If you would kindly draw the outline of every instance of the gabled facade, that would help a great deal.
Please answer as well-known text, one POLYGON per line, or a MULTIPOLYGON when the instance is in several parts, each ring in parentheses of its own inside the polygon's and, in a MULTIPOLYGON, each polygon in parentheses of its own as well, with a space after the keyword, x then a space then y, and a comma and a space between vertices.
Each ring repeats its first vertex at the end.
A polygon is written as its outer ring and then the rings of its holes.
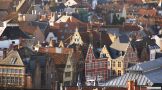
POLYGON ((111 58, 106 46, 105 44, 100 53, 100 58, 111 58))
POLYGON ((53 32, 49 32, 46 38, 46 42, 48 42, 49 44, 50 40, 52 40, 56 41, 57 44, 57 38, 54 34, 53 32))
POLYGON ((71 86, 73 82, 73 77, 74 73, 73 75, 74 69, 73 71, 74 68, 72 63, 73 63, 71 59, 72 55, 72 54, 71 52, 68 56, 66 64, 64 71, 63 77, 63 81, 64 85, 70 85, 71 86))
POLYGON ((73 52, 69 52, 69 53, 66 64, 63 75, 63 85, 66 86, 72 86, 77 85, 77 81, 78 75, 79 73, 83 73, 82 68, 83 67, 81 67, 83 63, 79 63, 82 61, 82 53, 79 51, 75 51, 73 52))
POLYGON ((72 35, 72 40, 70 41, 70 45, 74 44, 79 45, 81 45, 82 47, 83 43, 82 39, 78 31, 78 28, 76 28, 76 32, 75 30, 73 37, 72 35))
POLYGON ((129 66, 130 65, 138 63, 138 60, 137 51, 132 48, 131 44, 130 43, 125 52, 121 51, 120 54, 121 52, 121 56, 119 56, 119 57, 115 59, 111 59, 111 67, 112 69, 111 76, 114 77, 123 75, 125 72, 125 68, 126 70, 129 66))
POLYGON ((11 50, 8 54, 8 56, 4 59, 0 61, 0 87, 3 88, 3 87, 10 88, 8 87, 17 88, 25 88, 26 84, 26 80, 25 78, 26 76, 25 69, 26 71, 25 67, 24 63, 23 63, 21 58, 18 52, 13 50, 11 50))
POLYGON ((100 81, 104 81, 108 79, 108 72, 109 74, 108 69, 109 61, 108 63, 107 58, 102 58, 96 59, 96 58, 93 51, 93 46, 90 44, 88 49, 85 61, 85 71, 86 85, 89 86, 95 85, 95 82, 98 81, 98 82, 100 81))
MULTIPOLYGON (((110 74, 111 77, 114 77, 123 75, 125 73, 125 69, 126 69, 132 65, 133 65, 139 62, 138 59, 137 51, 135 47, 134 49, 129 42, 127 44, 122 46, 122 45, 119 44, 117 45, 123 47, 121 48, 117 48, 115 49, 119 49, 113 54, 118 54, 119 56, 115 58, 112 58, 110 62, 111 64, 110 63, 111 67, 111 71, 112 70, 110 74)), ((114 47, 115 48, 114 46, 111 47, 114 47)))

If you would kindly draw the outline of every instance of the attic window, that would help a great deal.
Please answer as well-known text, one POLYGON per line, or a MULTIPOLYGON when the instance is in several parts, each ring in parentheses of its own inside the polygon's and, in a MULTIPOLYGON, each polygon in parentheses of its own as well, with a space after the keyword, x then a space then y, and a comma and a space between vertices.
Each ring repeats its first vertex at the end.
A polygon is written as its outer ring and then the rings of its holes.
POLYGON ((14 64, 15 64, 17 60, 17 58, 11 58, 11 62, 9 63, 14 64))
POLYGON ((71 76, 71 72, 65 72, 65 77, 70 77, 71 76))
POLYGON ((15 41, 12 41, 12 44, 15 44, 15 41))

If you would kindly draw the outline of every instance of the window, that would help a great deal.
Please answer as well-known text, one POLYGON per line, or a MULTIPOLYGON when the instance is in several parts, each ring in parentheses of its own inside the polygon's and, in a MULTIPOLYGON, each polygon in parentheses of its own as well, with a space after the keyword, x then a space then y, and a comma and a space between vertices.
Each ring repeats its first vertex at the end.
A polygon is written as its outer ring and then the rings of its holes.
POLYGON ((106 58, 106 54, 102 54, 101 56, 102 58, 106 58))
POLYGON ((118 76, 121 76, 121 70, 118 70, 118 76))
POLYGON ((89 63, 86 63, 86 66, 85 66, 88 71, 91 67, 89 63))
POLYGON ((118 67, 121 67, 121 62, 118 62, 118 67))
POLYGON ((21 69, 19 69, 19 73, 22 74, 23 72, 23 70, 21 69))
POLYGON ((22 85, 22 78, 19 78, 19 85, 22 85))
POLYGON ((11 73, 11 69, 8 69, 8 73, 11 73))
POLYGON ((18 74, 19 72, 19 70, 17 69, 15 69, 15 73, 18 74))
POLYGON ((71 72, 65 72, 65 77, 70 77, 71 76, 71 72))
POLYGON ((67 68, 71 68, 71 65, 67 65, 67 68))
POLYGON ((115 67, 115 62, 116 61, 112 62, 112 66, 115 67))
POLYGON ((102 66, 102 62, 98 62, 98 68, 101 68, 102 66))

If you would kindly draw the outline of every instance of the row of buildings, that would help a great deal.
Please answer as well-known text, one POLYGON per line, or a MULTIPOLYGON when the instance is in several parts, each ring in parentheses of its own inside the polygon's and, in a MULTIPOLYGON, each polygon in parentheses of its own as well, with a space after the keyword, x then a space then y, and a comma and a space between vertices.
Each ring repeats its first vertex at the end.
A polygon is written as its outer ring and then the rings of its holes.
POLYGON ((161 10, 160 1, 158 5, 150 4, 140 4, 135 4, 128 2, 109 2, 102 4, 106 1, 86 1, 70 0, 57 2, 57 0, 21 0, 17 1, 13 0, 14 1, 0 1, 1 2, 6 2, 11 3, 8 5, 16 5, 16 10, 12 8, 3 9, 3 7, 0 7, 0 12, 6 12, 8 13, 1 18, 0 27, 0 88, 29 89, 51 89, 58 90, 66 89, 70 90, 83 89, 87 90, 91 89, 112 90, 146 90, 155 86, 159 88, 161 86, 162 80, 160 76, 161 72, 161 58, 162 54, 161 39, 161 16, 160 12, 161 10))

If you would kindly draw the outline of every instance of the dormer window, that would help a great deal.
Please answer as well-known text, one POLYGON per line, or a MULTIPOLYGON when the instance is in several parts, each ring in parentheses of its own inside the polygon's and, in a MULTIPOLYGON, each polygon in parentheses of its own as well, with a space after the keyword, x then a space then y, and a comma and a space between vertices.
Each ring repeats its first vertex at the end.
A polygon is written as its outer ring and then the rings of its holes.
POLYGON ((106 54, 102 54, 101 57, 102 58, 106 58, 106 54))

